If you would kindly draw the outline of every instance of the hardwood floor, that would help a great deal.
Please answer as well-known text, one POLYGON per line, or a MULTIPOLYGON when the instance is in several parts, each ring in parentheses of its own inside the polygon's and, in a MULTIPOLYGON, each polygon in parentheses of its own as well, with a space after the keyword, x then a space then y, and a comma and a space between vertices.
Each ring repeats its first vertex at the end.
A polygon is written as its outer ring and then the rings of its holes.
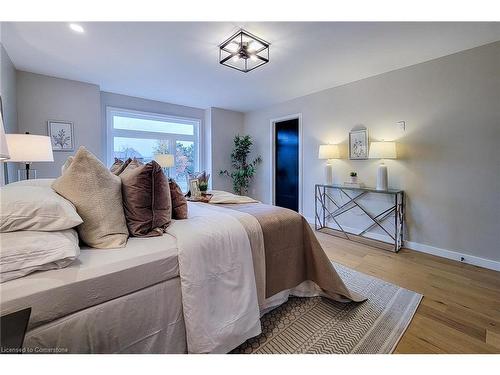
POLYGON ((408 329, 397 346, 395 353, 500 353, 500 272, 493 271, 405 249, 396 254, 317 232, 318 237, 330 259, 361 272, 368 274, 425 295, 408 329))

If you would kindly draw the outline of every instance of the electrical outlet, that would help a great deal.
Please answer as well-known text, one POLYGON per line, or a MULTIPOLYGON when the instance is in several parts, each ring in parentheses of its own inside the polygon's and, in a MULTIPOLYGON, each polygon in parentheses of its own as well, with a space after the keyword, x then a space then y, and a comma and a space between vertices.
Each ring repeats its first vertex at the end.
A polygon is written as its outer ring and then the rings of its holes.
POLYGON ((403 131, 407 130, 406 129, 406 125, 405 121, 401 121, 397 122, 398 125, 400 130, 403 131))
POLYGON ((461 257, 460 260, 460 262, 465 262, 465 258, 463 257, 461 257))

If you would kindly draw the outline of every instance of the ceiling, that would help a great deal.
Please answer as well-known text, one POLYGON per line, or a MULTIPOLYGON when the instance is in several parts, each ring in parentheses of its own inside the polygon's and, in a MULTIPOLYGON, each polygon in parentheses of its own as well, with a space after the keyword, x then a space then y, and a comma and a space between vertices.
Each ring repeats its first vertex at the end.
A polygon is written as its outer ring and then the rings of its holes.
POLYGON ((67 23, 15 23, 2 24, 2 42, 17 69, 97 84, 101 90, 203 108, 212 106, 241 111, 248 111, 400 68, 500 40, 500 23, 442 23, 278 22, 237 23, 215 22, 163 22, 159 23, 105 22, 80 23, 86 31, 80 34, 70 30, 67 23), (248 73, 243 73, 218 64, 218 45, 241 27, 270 42, 270 63, 248 73))

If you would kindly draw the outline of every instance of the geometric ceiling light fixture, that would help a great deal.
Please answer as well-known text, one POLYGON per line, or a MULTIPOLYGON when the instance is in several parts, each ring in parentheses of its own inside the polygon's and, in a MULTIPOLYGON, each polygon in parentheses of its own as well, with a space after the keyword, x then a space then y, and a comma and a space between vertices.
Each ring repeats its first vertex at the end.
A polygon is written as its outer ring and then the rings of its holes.
POLYGON ((239 30, 239 31, 219 45, 219 60, 220 64, 239 70, 246 73, 269 62, 269 49, 270 43, 242 29, 239 30))

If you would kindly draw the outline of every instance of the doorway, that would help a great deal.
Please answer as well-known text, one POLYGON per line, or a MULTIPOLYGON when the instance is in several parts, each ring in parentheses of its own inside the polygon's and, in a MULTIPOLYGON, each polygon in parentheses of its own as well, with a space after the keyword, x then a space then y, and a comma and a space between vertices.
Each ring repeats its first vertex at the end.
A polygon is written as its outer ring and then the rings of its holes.
POLYGON ((273 164, 273 186, 272 188, 273 204, 299 212, 301 211, 301 132, 300 115, 295 115, 272 121, 273 164))

